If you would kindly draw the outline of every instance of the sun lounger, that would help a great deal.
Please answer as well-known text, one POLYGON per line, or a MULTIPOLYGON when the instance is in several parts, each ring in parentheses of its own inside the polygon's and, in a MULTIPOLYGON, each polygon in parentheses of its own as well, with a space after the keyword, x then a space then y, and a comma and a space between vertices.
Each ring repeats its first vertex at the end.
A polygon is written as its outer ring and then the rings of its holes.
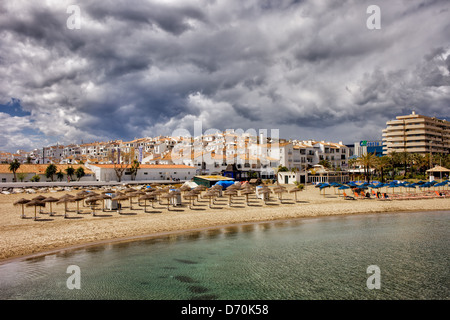
POLYGON ((348 196, 344 191, 343 195, 345 200, 356 200, 354 197, 350 196, 348 196))

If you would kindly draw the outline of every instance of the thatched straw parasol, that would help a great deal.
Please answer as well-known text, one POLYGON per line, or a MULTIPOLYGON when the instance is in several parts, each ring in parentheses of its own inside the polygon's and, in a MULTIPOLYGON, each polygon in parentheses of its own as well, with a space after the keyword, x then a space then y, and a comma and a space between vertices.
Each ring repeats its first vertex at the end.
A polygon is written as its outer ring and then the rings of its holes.
POLYGON ((209 198, 209 208, 212 208, 212 204, 213 198, 214 198, 218 195, 217 194, 215 190, 208 190, 203 196, 203 197, 208 198, 209 198))
POLYGON ((294 193, 295 197, 295 202, 297 202, 297 192, 299 192, 303 191, 303 188, 301 188, 298 186, 294 188, 290 190, 289 189, 289 193, 294 193))
MULTIPOLYGON (((39 195, 31 199, 33 200, 37 200, 41 201, 45 199, 46 197, 42 195, 39 195)), ((42 209, 40 208, 43 206, 40 206, 39 211, 39 213, 42 213, 42 209)))
POLYGON ((151 200, 152 204, 152 209, 153 207, 153 203, 157 196, 152 193, 146 193, 140 197, 139 196, 139 200, 144 200, 144 212, 147 212, 146 208, 147 206, 147 200, 151 200))
POLYGON ((190 191, 184 194, 184 197, 189 200, 192 200, 189 203, 189 207, 191 210, 194 205, 195 199, 197 199, 198 195, 198 193, 193 190, 190 191))
MULTIPOLYGON (((143 191, 139 190, 136 191, 131 193, 129 193, 130 197, 130 207, 132 210, 132 198, 141 196, 147 194, 143 191)), ((140 205, 139 200, 138 198, 138 205, 140 205)))
POLYGON ((232 196, 238 195, 237 194, 237 190, 235 190, 227 188, 224 192, 224 193, 222 194, 230 196, 229 197, 229 204, 227 205, 231 206, 232 202, 232 196))
POLYGON ((246 196, 246 201, 247 207, 249 203, 248 202, 248 198, 249 194, 254 194, 254 191, 250 189, 246 188, 242 190, 241 193, 242 194, 246 196))
POLYGON ((64 203, 65 208, 64 217, 65 218, 67 218, 68 217, 67 212, 68 212, 67 203, 72 201, 75 197, 71 196, 67 194, 66 195, 61 197, 56 203, 58 205, 64 203))
POLYGON ((48 203, 50 204, 50 208, 49 215, 52 216, 54 215, 54 212, 52 210, 52 203, 59 201, 60 200, 56 198, 49 196, 51 197, 48 197, 42 200, 44 203, 48 203))
POLYGON ((165 193, 160 196, 161 199, 167 199, 167 208, 170 212, 170 199, 175 196, 170 192, 166 193, 165 193))
POLYGON ((122 191, 126 193, 129 193, 137 191, 136 189, 129 187, 123 190, 122 191))
POLYGON ((122 194, 113 198, 112 199, 117 201, 118 202, 118 206, 117 213, 121 214, 121 204, 120 202, 124 200, 128 200, 129 198, 129 196, 125 194, 122 194))
POLYGON ((281 203, 282 201, 282 194, 285 192, 287 192, 287 189, 285 187, 281 186, 276 186, 275 188, 274 186, 273 193, 274 191, 277 195, 278 193, 278 199, 279 199, 281 203))
POLYGON ((104 208, 105 200, 113 198, 110 196, 102 193, 101 195, 97 196, 98 198, 102 200, 102 211, 105 211, 105 206, 104 208))
POLYGON ((95 216, 95 206, 96 206, 98 201, 103 201, 103 199, 99 194, 98 196, 90 197, 85 199, 85 202, 90 205, 92 212, 93 216, 95 216))
POLYGON ((269 197, 264 196, 271 193, 271 190, 267 187, 262 187, 261 189, 263 190, 259 190, 259 194, 263 194, 263 198, 265 205, 268 197, 269 199, 269 197))
POLYGON ((34 199, 32 200, 27 203, 26 204, 27 208, 29 206, 34 206, 35 210, 34 220, 37 220, 36 211, 37 206, 41 207, 45 207, 45 203, 41 201, 43 200, 34 199))
POLYGON ((26 218, 26 217, 24 213, 24 205, 31 201, 31 200, 23 198, 22 198, 18 200, 13 203, 15 205, 21 205, 22 207, 22 213, 21 218, 23 218, 21 219, 26 218))

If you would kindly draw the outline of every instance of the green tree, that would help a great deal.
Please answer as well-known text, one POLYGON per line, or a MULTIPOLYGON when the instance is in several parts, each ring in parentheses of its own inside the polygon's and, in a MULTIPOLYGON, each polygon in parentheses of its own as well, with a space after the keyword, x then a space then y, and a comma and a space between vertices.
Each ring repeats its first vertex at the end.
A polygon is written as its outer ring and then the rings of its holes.
POLYGON ((131 165, 130 172, 131 172, 131 176, 132 180, 135 180, 137 173, 138 169, 139 171, 140 164, 138 160, 134 159, 131 165))
POLYGON ((60 170, 56 173, 57 179, 61 182, 64 177, 64 173, 60 170))
POLYGON ((53 178, 57 171, 57 169, 56 165, 52 164, 49 164, 46 169, 45 172, 45 174, 47 178, 51 178, 51 181, 55 181, 54 180, 53 178))
POLYGON ((85 172, 83 166, 82 168, 81 166, 77 168, 75 172, 76 178, 77 176, 78 181, 80 181, 80 180, 84 175, 85 177, 85 172))
POLYGON ((9 170, 12 172, 14 177, 13 178, 14 182, 18 181, 17 180, 16 175, 16 171, 19 169, 21 164, 20 163, 17 159, 13 159, 15 160, 11 162, 9 166, 9 170))
POLYGON ((19 173, 17 173, 17 177, 22 183, 23 181, 27 175, 27 173, 21 172, 19 173))
POLYGON ((364 170, 365 177, 367 182, 370 182, 370 169, 374 168, 377 160, 375 154, 376 153, 367 153, 365 154, 364 154, 358 158, 358 161, 361 166, 363 166, 364 170))
POLYGON ((320 160, 318 164, 323 166, 325 168, 329 169, 331 168, 331 164, 329 160, 323 159, 324 160, 320 160))
POLYGON ((67 168, 66 167, 65 171, 67 175, 70 179, 71 181, 72 179, 73 174, 74 176, 75 170, 72 166, 71 166, 67 168))
POLYGON ((377 172, 381 174, 381 182, 383 183, 385 182, 384 175, 385 172, 390 169, 391 165, 391 159, 387 156, 381 156, 383 157, 378 157, 375 162, 374 166, 377 172))

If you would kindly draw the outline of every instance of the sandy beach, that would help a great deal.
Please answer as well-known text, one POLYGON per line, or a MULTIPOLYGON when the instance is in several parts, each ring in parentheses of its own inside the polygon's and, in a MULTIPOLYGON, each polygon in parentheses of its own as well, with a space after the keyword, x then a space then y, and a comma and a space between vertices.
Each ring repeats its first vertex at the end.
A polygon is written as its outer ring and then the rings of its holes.
MULTIPOLYGON (((276 194, 271 194, 271 200, 266 204, 254 195, 250 196, 250 206, 246 205, 245 196, 235 197, 232 207, 228 207, 228 197, 218 198, 213 208, 209 208, 209 199, 201 199, 196 204, 193 210, 188 208, 188 200, 183 199, 183 204, 168 210, 166 205, 154 204, 158 208, 153 210, 148 202, 147 211, 156 210, 152 213, 144 212, 144 207, 133 202, 133 211, 129 207, 129 201, 124 201, 122 213, 102 211, 101 206, 97 209, 97 216, 92 216, 90 207, 79 206, 84 212, 78 215, 75 211, 77 207, 75 203, 69 203, 69 218, 64 218, 64 205, 51 204, 55 215, 37 213, 38 220, 34 221, 34 207, 25 207, 25 219, 21 218, 22 209, 20 205, 14 206, 14 202, 21 198, 31 199, 39 195, 59 198, 66 194, 74 195, 81 190, 26 194, 0 194, 0 263, 15 258, 52 251, 69 247, 112 240, 171 232, 241 223, 289 219, 318 216, 413 211, 450 210, 450 197, 442 198, 415 200, 400 200, 382 201, 374 199, 346 200, 331 189, 327 189, 325 195, 319 193, 318 189, 308 185, 307 190, 297 193, 297 203, 293 193, 284 193, 280 202, 276 194)), ((42 211, 49 212, 49 204, 42 211)), ((286 186, 289 191, 294 186, 286 186)))

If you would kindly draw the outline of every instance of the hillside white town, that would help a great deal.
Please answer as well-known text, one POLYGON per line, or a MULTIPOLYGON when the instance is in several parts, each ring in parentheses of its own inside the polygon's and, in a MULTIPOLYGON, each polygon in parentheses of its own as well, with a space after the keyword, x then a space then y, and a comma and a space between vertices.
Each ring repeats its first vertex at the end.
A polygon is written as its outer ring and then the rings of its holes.
MULTIPOLYGON (((44 171, 48 164, 57 164, 60 171, 71 165, 76 169, 80 165, 84 167, 86 173, 81 179, 86 181, 137 180, 189 180, 196 175, 202 174, 217 175, 227 175, 233 178, 250 178, 273 179, 278 166, 289 168, 290 172, 296 173, 296 179, 306 183, 306 170, 318 165, 322 161, 327 161, 332 171, 346 170, 352 149, 341 142, 328 142, 324 141, 273 139, 262 134, 255 136, 248 133, 239 133, 228 131, 194 137, 179 137, 164 136, 140 138, 130 141, 117 140, 65 145, 55 145, 29 151, 19 150, 15 153, 0 152, 0 160, 5 168, 0 169, 1 182, 12 182, 14 178, 6 164, 16 160, 21 163, 22 170, 30 168, 29 172, 21 180, 26 181, 36 174, 41 175, 41 181, 45 181, 44 171), (136 160, 139 164, 139 170, 134 173, 131 167, 136 160), (122 175, 118 178, 116 172, 119 167, 124 169, 122 175)), ((290 179, 295 177, 291 174, 290 179)))

